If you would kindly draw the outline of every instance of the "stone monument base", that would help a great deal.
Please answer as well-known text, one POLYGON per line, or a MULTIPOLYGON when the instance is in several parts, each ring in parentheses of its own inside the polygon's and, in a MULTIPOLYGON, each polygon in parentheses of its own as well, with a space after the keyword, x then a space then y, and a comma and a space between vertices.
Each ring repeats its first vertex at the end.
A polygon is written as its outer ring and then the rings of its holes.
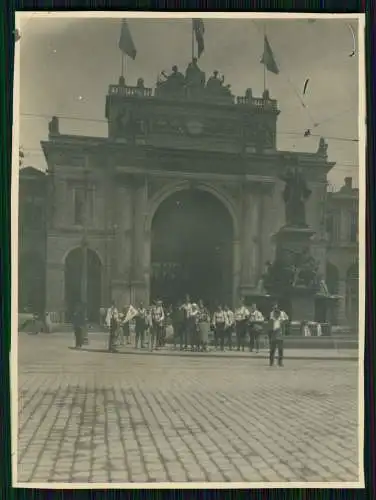
POLYGON ((298 322, 307 321, 315 321, 315 295, 312 291, 303 289, 296 288, 292 290, 290 297, 291 305, 291 310, 290 314, 293 321, 300 321, 298 322))
POLYGON ((300 252, 305 249, 310 250, 312 236, 316 233, 311 228, 304 228, 288 226, 283 226, 277 233, 273 235, 273 238, 276 243, 276 260, 280 257, 281 253, 287 250, 294 252, 300 252))

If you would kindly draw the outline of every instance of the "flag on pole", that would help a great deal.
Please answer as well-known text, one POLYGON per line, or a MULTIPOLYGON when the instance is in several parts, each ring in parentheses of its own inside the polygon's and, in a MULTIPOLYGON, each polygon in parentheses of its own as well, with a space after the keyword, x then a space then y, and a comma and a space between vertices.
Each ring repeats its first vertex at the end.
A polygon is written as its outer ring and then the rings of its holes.
POLYGON ((275 58, 272 50, 266 35, 264 37, 264 50, 260 63, 264 64, 265 68, 270 72, 274 73, 275 74, 279 74, 279 69, 275 60, 275 58))
POLYGON ((124 320, 124 323, 126 323, 130 321, 137 315, 138 312, 131 304, 124 320))
POLYGON ((121 32, 119 42, 119 48, 124 54, 128 55, 131 59, 135 60, 137 52, 130 32, 126 19, 123 19, 122 22, 121 32))
POLYGON ((204 51, 204 37, 205 29, 203 20, 199 18, 195 18, 197 19, 192 19, 192 25, 196 40, 198 49, 198 57, 199 59, 201 55, 204 51))

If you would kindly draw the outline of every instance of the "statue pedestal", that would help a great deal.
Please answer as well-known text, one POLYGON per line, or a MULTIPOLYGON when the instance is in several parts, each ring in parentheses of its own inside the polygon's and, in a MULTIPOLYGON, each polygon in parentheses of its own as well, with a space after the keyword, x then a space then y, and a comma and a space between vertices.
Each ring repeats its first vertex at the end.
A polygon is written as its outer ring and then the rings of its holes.
POLYGON ((315 294, 311 290, 303 289, 297 287, 292 290, 290 297, 291 309, 290 313, 292 321, 315 321, 315 294))
POLYGON ((311 256, 311 238, 315 233, 311 228, 305 227, 284 226, 273 236, 276 246, 276 257, 272 267, 271 273, 267 278, 267 283, 268 293, 276 297, 280 305, 294 322, 311 321, 315 321, 315 304, 316 294, 318 290, 315 281, 315 262, 311 256))
POLYGON ((276 244, 276 259, 277 261, 283 252, 288 251, 300 253, 305 249, 309 250, 311 245, 311 238, 316 232, 309 228, 304 228, 289 226, 283 226, 277 233, 272 236, 276 244))

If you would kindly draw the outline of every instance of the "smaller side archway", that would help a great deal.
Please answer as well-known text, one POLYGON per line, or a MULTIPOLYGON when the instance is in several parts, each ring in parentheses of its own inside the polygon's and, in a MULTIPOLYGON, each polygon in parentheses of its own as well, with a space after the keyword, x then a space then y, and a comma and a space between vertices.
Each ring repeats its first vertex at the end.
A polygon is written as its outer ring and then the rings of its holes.
MULTIPOLYGON (((65 304, 67 321, 70 321, 77 304, 82 301, 83 260, 83 249, 79 247, 71 250, 67 255, 64 264, 65 286, 65 304)), ((102 292, 102 263, 97 253, 93 250, 89 248, 87 251, 87 291, 86 295, 87 317, 90 322, 99 322, 102 292)))

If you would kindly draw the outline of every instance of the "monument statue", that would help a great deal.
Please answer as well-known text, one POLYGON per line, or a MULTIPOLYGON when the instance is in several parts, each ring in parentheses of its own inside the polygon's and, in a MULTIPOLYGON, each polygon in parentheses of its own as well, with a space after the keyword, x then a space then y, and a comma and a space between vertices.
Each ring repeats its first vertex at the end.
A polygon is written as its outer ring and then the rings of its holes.
POLYGON ((247 101, 247 102, 251 102, 253 97, 253 93, 251 88, 247 88, 245 93, 245 97, 247 101))
POLYGON ((327 157, 327 153, 328 145, 323 137, 321 137, 319 141, 319 144, 316 155, 317 154, 324 157, 327 157))
POLYGON ((48 125, 49 131, 49 135, 51 136, 55 136, 60 134, 59 129, 59 119, 55 116, 54 115, 48 125))
POLYGON ((285 188, 283 194, 283 198, 285 205, 286 225, 296 227, 307 227, 305 209, 305 204, 311 193, 311 191, 308 187, 301 171, 298 167, 293 169, 289 169, 281 178, 285 183, 285 188))
POLYGON ((189 63, 185 74, 185 82, 188 87, 199 87, 203 88, 205 85, 205 79, 206 81, 205 73, 199 68, 197 58, 193 58, 192 62, 189 63))
POLYGON ((218 77, 219 73, 216 69, 208 80, 206 86, 207 90, 208 90, 213 93, 220 93, 222 90, 223 83, 224 81, 224 77, 220 78, 218 77))
POLYGON ((183 74, 177 70, 179 69, 175 64, 172 68, 172 71, 170 75, 166 75, 163 71, 162 74, 166 79, 163 81, 159 81, 157 85, 159 93, 167 97, 172 95, 173 96, 177 94, 181 94, 185 87, 185 79, 183 74))

